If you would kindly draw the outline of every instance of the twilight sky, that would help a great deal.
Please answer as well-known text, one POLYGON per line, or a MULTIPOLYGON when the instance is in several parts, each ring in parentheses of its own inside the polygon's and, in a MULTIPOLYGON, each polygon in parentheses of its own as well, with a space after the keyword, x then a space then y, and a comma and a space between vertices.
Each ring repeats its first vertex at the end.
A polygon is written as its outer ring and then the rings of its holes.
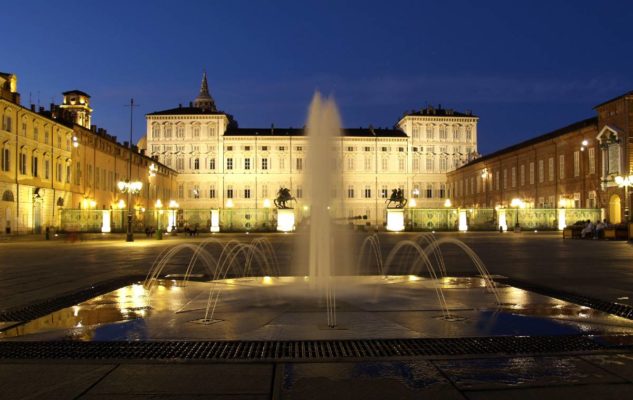
POLYGON ((121 142, 129 138, 129 98, 141 105, 135 110, 134 141, 145 132, 144 114, 189 103, 197 94, 203 69, 208 73, 211 93, 220 109, 234 115, 241 127, 304 126, 309 101, 316 89, 336 97, 345 127, 392 127, 405 111, 434 104, 463 111, 469 109, 479 116, 479 151, 485 154, 594 115, 592 106, 633 89, 633 1, 443 1, 298 1, 294 0, 254 1, 46 1, 3 3, 0 32, 3 41, 0 71, 16 73, 23 104, 60 102, 63 90, 80 89, 92 95, 93 122, 117 136, 121 142))

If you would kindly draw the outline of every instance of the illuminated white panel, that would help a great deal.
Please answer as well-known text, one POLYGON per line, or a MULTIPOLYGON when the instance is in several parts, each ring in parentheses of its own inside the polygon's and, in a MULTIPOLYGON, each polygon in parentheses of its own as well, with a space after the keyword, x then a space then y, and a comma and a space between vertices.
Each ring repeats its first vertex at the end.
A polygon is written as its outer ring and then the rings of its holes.
POLYGON ((111 232, 111 224, 110 211, 105 209, 102 213, 102 226, 101 230, 103 233, 107 233, 111 232))
POLYGON ((211 224, 210 231, 213 232, 218 232, 220 231, 219 222, 219 210, 217 209, 212 209, 211 212, 211 224))
POLYGON ((566 226, 566 211, 564 208, 558 210, 558 229, 563 231, 566 226))
POLYGON ((506 210, 504 209, 499 209, 498 211, 499 221, 499 225, 505 233, 506 230, 507 232, 507 225, 506 214, 506 210))
POLYGON ((295 217, 293 209, 278 209, 277 224, 277 231, 286 232, 294 231, 295 227, 295 217))
POLYGON ((459 213, 459 221, 458 230, 462 232, 466 232, 468 230, 466 210, 460 210, 459 213))
POLYGON ((387 209, 387 223, 386 230, 396 232, 404 231, 405 228, 404 223, 404 209, 387 209))

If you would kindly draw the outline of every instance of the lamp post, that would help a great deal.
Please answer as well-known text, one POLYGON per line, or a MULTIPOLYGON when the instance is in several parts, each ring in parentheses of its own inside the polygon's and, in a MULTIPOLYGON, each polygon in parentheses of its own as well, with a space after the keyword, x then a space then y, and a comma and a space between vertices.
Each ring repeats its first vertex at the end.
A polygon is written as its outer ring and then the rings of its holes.
POLYGON ((633 174, 628 176, 616 176, 614 180, 618 187, 624 188, 625 192, 624 198, 625 204, 625 221, 630 222, 631 220, 628 195, 628 188, 633 186, 633 174))
POLYGON ((132 207, 132 195, 137 194, 141 191, 142 187, 142 182, 138 181, 131 181, 127 180, 118 182, 118 187, 121 192, 127 193, 128 197, 127 204, 128 209, 127 228, 126 241, 130 242, 134 241, 132 227, 133 218, 132 207))
POLYGON ((134 99, 132 98, 129 105, 130 109, 130 139, 128 144, 129 148, 128 173, 128 179, 124 182, 119 182, 118 185, 119 189, 123 192, 127 191, 128 195, 128 218, 126 240, 128 242, 134 241, 132 229, 133 213, 132 215, 131 195, 139 192, 142 188, 142 182, 132 182, 131 178, 132 172, 132 145, 133 123, 133 119, 134 99))
MULTIPOLYGON (((586 190, 586 179, 584 169, 584 158, 582 155, 587 147, 589 143, 588 140, 584 139, 586 140, 582 140, 580 150, 580 157, 579 164, 580 174, 582 182, 582 186, 581 201, 582 203, 583 196, 586 196, 585 192, 586 190)), ((584 208, 584 205, 585 207, 587 202, 585 199, 585 205, 581 204, 579 208, 584 208)))
POLYGON ((174 200, 170 200, 169 205, 169 206, 172 216, 171 220, 169 221, 169 225, 167 228, 168 233, 173 231, 175 235, 176 233, 176 214, 178 207, 179 209, 179 204, 174 200))
POLYGON ((451 211, 450 208, 452 207, 452 203, 450 199, 448 198, 447 198, 444 203, 444 206, 446 210, 446 222, 447 226, 446 229, 449 230, 450 228, 450 215, 451 211))
POLYGON ((515 232, 519 232, 520 230, 519 215, 518 217, 519 212, 519 208, 524 208, 525 204, 522 200, 518 198, 514 198, 511 202, 510 206, 514 208, 515 208, 515 232))

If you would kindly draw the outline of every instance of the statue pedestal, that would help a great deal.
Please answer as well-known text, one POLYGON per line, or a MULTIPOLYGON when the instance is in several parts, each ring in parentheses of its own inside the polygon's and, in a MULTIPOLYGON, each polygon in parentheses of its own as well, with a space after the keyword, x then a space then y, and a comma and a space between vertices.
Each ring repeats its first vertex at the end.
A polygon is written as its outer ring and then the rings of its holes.
POLYGON ((295 230, 295 220, 294 209, 283 209, 279 208, 281 209, 277 209, 277 231, 284 232, 290 232, 295 230))
POLYGON ((388 231, 397 232, 404 231, 405 227, 404 222, 404 209, 400 208, 395 209, 391 209, 387 208, 387 221, 386 230, 388 231))
POLYGON ((219 214, 219 209, 212 209, 211 212, 211 216, 210 220, 211 220, 210 232, 215 233, 219 232, 220 231, 219 222, 219 218, 220 212, 219 214))

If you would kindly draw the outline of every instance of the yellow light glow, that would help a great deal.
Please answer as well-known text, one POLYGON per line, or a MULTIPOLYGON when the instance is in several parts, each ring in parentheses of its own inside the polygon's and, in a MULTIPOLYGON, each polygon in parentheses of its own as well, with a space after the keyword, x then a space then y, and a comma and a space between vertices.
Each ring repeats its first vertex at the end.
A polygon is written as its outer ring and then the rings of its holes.
POLYGON ((158 208, 162 208, 163 206, 163 205, 160 199, 157 199, 155 203, 155 207, 158 208))
POLYGON ((122 199, 118 201, 117 205, 119 209, 124 209, 126 206, 126 202, 122 199))
POLYGON ((266 208, 270 208, 271 206, 271 204, 270 200, 266 198, 266 199, 263 200, 263 207, 266 208))
POLYGON ((417 205, 417 203, 415 199, 411 199, 409 202, 409 207, 416 207, 417 205))
POLYGON ((400 209, 387 209, 387 221, 386 230, 396 232, 404 231, 405 226, 404 225, 404 210, 400 209))
POLYGON ((262 284, 267 285, 271 285, 273 282, 272 278, 269 276, 264 276, 262 279, 262 284))
POLYGON ((421 279, 419 276, 413 275, 409 275, 408 278, 409 281, 417 281, 421 279))
POLYGON ((179 208, 179 204, 174 200, 170 200, 169 204, 169 208, 175 209, 179 208))
POLYGON ((447 207, 448 208, 452 207, 452 203, 450 199, 447 198, 444 203, 444 207, 447 207))
POLYGON ((228 208, 232 208, 234 207, 234 203, 232 199, 228 199, 226 202, 226 207, 228 208))
POLYGON ((277 231, 286 232, 294 231, 295 227, 295 219, 294 210, 290 209, 279 209, 277 217, 277 231))

